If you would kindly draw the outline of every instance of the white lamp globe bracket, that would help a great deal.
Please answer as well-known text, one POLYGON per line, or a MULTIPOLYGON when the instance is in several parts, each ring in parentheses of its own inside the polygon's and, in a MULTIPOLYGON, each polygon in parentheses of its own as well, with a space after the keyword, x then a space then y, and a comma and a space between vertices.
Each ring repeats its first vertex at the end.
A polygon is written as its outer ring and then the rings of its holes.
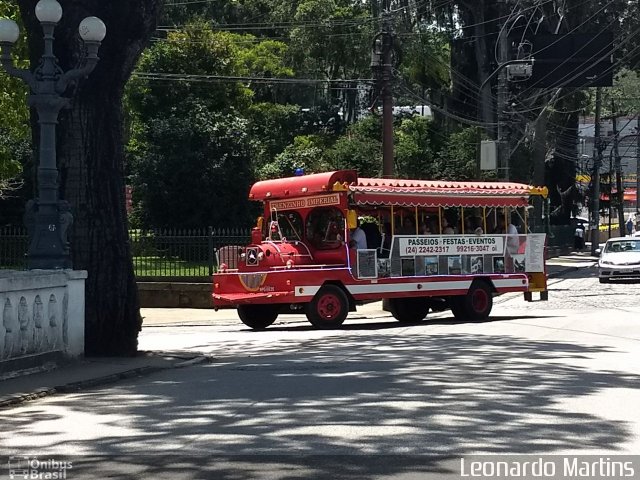
POLYGON ((35 8, 35 12, 36 16, 41 23, 46 23, 57 24, 62 17, 63 12, 61 6, 57 0, 40 0, 35 8))
POLYGON ((19 28, 16 22, 10 19, 0 19, 0 43, 5 43, 14 44, 18 40, 19 36, 19 28))
POLYGON ((91 16, 83 19, 79 26, 78 30, 81 37, 85 42, 102 42, 106 35, 106 27, 103 21, 97 17, 91 16))

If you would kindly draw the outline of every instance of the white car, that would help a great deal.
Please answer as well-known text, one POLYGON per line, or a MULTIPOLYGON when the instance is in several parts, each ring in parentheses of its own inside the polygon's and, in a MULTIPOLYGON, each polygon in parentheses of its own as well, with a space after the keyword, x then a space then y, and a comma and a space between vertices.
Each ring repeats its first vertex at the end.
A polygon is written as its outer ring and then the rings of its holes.
POLYGON ((636 237, 620 237, 610 239, 607 241, 601 253, 599 261, 599 279, 600 283, 607 283, 613 279, 635 279, 640 280, 640 238, 636 237))

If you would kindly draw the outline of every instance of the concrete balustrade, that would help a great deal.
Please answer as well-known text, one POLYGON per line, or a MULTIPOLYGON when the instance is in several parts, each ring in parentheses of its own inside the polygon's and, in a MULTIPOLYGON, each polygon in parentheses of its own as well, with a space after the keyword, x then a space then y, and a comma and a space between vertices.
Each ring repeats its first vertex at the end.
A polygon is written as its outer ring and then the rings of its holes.
POLYGON ((0 270, 0 363, 10 361, 14 363, 22 357, 28 358, 57 351, 69 359, 84 355, 85 291, 86 271, 62 270, 40 270, 22 271, 0 270))

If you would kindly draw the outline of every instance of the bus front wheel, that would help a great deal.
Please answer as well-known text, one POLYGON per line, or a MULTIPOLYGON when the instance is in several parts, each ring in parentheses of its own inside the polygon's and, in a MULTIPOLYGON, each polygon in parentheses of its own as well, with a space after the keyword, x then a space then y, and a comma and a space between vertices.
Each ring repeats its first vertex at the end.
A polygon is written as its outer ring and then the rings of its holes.
POLYGON ((237 308, 238 316, 243 323, 254 330, 262 330, 273 324, 277 317, 279 312, 279 305, 239 305, 237 308))
POLYGON ((390 298, 389 303, 390 311, 395 319, 402 323, 416 323, 422 321, 427 316, 429 309, 429 304, 425 298, 390 298))
POLYGON ((313 299, 307 306, 306 311, 306 315, 310 323, 318 328, 335 328, 340 326, 346 318, 349 310, 349 304, 348 299, 344 291, 339 287, 335 285, 324 285, 317 293, 313 299))

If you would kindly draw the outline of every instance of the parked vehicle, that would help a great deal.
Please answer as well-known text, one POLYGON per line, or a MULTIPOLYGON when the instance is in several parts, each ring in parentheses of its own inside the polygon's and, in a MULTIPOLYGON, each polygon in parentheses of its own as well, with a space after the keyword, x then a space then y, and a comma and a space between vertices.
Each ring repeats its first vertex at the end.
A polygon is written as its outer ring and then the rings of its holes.
POLYGON ((526 300, 532 300, 532 292, 539 292, 541 299, 546 300, 545 234, 528 234, 527 215, 530 195, 546 195, 546 189, 515 183, 489 182, 459 182, 395 179, 358 178, 356 171, 345 170, 257 182, 250 190, 250 199, 264 202, 264 213, 253 230, 252 244, 238 252, 237 269, 223 264, 213 278, 213 302, 215 308, 235 307, 242 322, 254 329, 267 328, 282 313, 305 313, 310 323, 319 328, 339 327, 360 301, 388 299, 391 313, 400 323, 424 320, 429 310, 450 309, 457 319, 478 320, 489 317, 495 293, 523 292, 526 300), (357 229, 359 219, 374 225, 361 226, 367 237, 367 249, 358 249, 349 236, 357 229))
POLYGON ((608 283, 612 280, 617 279, 636 279, 640 280, 640 238, 634 237, 616 237, 608 240, 602 250, 599 261, 599 279, 600 283, 608 283))

